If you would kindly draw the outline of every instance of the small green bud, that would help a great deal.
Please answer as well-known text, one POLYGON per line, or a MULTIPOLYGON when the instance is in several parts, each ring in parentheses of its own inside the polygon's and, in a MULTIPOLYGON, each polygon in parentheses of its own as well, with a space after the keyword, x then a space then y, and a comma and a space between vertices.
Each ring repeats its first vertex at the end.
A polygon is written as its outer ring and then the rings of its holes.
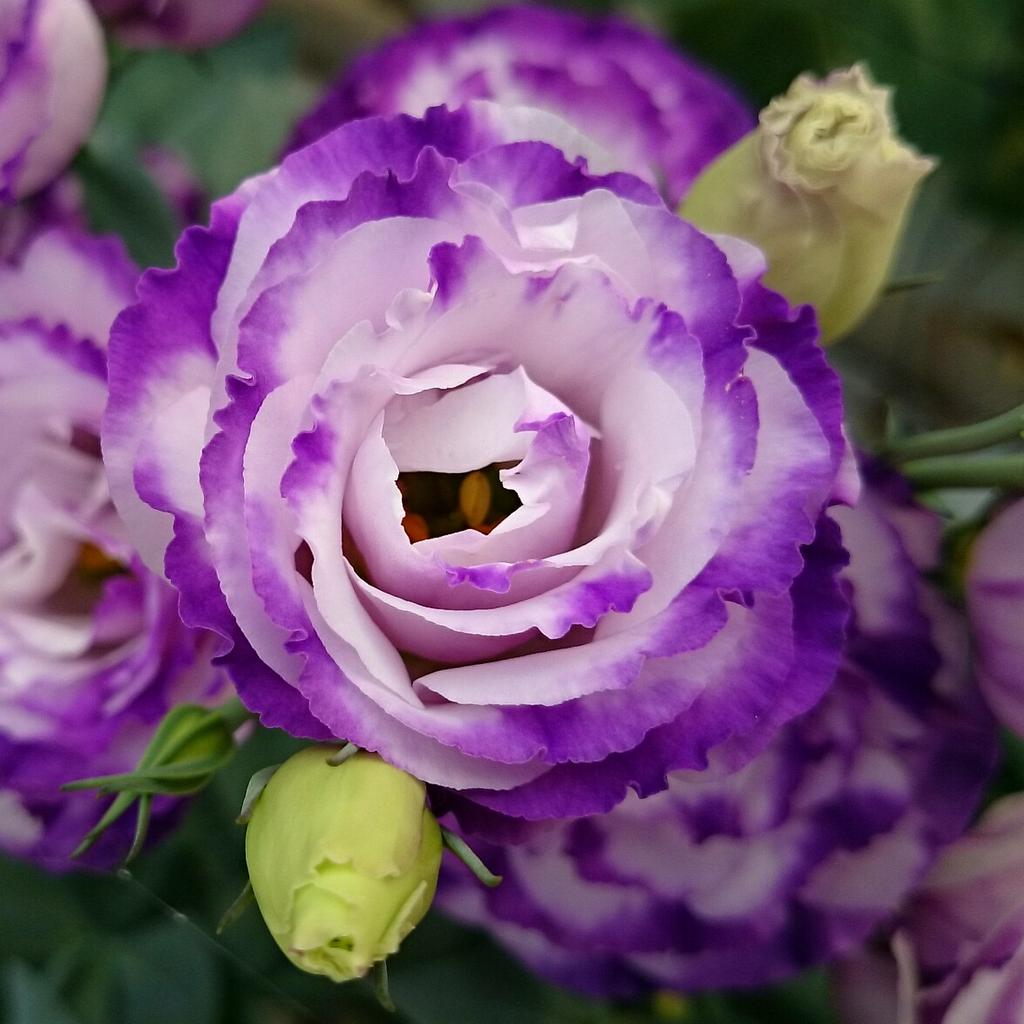
POLYGON ((359 752, 335 767, 327 762, 335 748, 310 747, 293 756, 275 772, 252 809, 246 836, 246 855, 253 892, 269 930, 282 951, 298 968, 342 982, 364 975, 376 963, 391 955, 427 912, 435 892, 442 851, 441 831, 426 805, 424 784, 368 752, 359 752))
POLYGON ((134 839, 126 860, 130 861, 140 852, 145 842, 153 800, 156 795, 187 796, 200 791, 233 756, 236 750, 235 733, 251 716, 236 698, 219 707, 211 708, 190 704, 175 705, 162 719, 135 769, 129 772, 77 780, 61 787, 65 792, 91 789, 118 794, 101 819, 86 835, 72 856, 77 857, 86 852, 108 828, 138 802, 137 824, 134 839))
POLYGON ((817 308, 823 342, 834 340, 854 327, 873 306, 887 280, 909 207, 922 179, 934 168, 934 160, 921 156, 898 137, 890 110, 891 91, 874 85, 864 67, 857 65, 819 80, 804 74, 760 113, 759 126, 709 165, 691 188, 679 212, 703 231, 741 237, 759 246, 768 261, 764 283, 781 292, 794 304, 810 303, 817 308))

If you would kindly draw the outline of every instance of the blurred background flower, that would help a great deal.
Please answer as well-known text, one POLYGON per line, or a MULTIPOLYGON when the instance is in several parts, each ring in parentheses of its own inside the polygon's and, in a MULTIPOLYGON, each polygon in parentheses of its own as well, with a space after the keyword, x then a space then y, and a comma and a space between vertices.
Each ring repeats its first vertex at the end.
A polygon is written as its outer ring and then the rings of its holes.
POLYGON ((0 204, 11 204, 50 183, 64 168, 91 131, 102 100, 107 71, 107 60, 100 26, 86 0, 6 0, 0 13, 0 204))
MULTIPOLYGON (((131 769, 160 717, 172 704, 193 699, 211 700, 224 690, 222 675, 210 664, 211 639, 181 625, 173 592, 141 565, 111 504, 100 455, 99 426, 106 395, 106 339, 113 317, 132 296, 136 271, 117 240, 92 238, 70 228, 52 227, 36 234, 13 264, 0 268, 0 410, 4 425, 3 471, 0 475, 0 848, 60 871, 73 867, 69 858, 105 808, 92 794, 60 792, 61 785, 86 775, 110 774, 131 769)), ((105 836, 85 862, 111 866, 128 851, 124 827, 105 836)), ((167 814, 174 804, 163 800, 158 809, 167 814)))
POLYGON ((607 815, 573 821, 502 849, 476 844, 481 856, 506 880, 495 890, 483 891, 457 866, 447 866, 439 903, 464 920, 484 925, 539 973, 572 988, 599 994, 635 993, 662 986, 690 991, 764 984, 847 953, 892 916, 945 843, 957 837, 973 814, 995 758, 994 729, 969 674, 964 623, 919 577, 920 568, 938 564, 939 518, 911 502, 903 481, 869 467, 869 487, 855 508, 835 509, 851 559, 845 578, 853 593, 853 620, 837 681, 816 708, 794 722, 755 760, 737 772, 720 756, 706 773, 678 772, 665 793, 628 801, 607 815))
POLYGON ((210 46, 223 41, 233 35, 265 5, 266 0, 218 0, 214 3, 204 0, 92 0, 96 10, 119 39, 129 46, 149 48, 164 45, 184 49, 194 49, 210 46))

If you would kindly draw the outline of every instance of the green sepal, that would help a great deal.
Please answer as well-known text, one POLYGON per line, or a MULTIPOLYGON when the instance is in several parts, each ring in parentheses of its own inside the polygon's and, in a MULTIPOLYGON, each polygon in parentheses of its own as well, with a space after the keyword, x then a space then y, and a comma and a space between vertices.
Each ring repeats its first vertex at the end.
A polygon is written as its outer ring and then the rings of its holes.
POLYGON ((139 804, 137 813, 136 826, 131 847, 124 859, 124 865, 131 863, 141 851, 145 843, 151 816, 153 797, 147 793, 139 798, 139 804))
POLYGON ((134 771, 72 781, 61 787, 68 792, 94 789, 118 795, 96 826, 87 834, 72 856, 78 857, 89 849, 104 831, 124 814, 138 798, 140 802, 134 837, 126 862, 136 856, 145 843, 154 795, 185 796, 201 790, 235 753, 234 731, 251 715, 236 698, 213 710, 193 703, 175 706, 162 718, 134 771))
POLYGON ((255 900, 255 895, 251 882, 247 880, 243 888, 225 911, 218 922, 215 933, 219 936, 238 919, 255 900))
POLYGON ((390 990, 387 964, 386 960, 381 960, 374 965, 372 972, 374 992, 380 1006, 386 1011, 392 1013, 396 1012, 397 1008, 391 995, 390 990))
POLYGON ((97 824, 86 834, 82 841, 71 855, 72 859, 78 858, 90 849, 106 829, 112 825, 131 807, 135 800, 135 796, 122 793, 113 802, 97 824))
POLYGON ((475 877, 484 885, 493 889, 502 883, 502 876, 495 874, 489 870, 480 858, 461 837, 442 826, 441 833, 443 845, 466 865, 475 877))
POLYGON ((247 824, 257 801, 273 775, 281 765, 275 764, 261 769, 253 774, 249 779, 236 823, 240 825, 247 824))
POLYGON ((77 780, 62 787, 69 792, 87 789, 98 789, 104 792, 132 792, 138 795, 149 794, 183 795, 195 792, 208 782, 211 776, 229 761, 233 752, 229 751, 221 756, 192 761, 182 764, 153 767, 126 773, 77 780))

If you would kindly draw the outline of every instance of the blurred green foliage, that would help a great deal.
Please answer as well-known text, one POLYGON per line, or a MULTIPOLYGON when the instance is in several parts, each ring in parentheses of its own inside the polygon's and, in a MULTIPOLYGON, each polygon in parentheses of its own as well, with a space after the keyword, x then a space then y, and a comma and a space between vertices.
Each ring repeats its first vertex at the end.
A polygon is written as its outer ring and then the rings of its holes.
POLYGON ((180 157, 196 177, 197 185, 212 199, 229 193, 244 179, 265 170, 273 164, 295 119, 311 105, 317 86, 298 71, 296 27, 291 20, 278 17, 261 20, 242 35, 217 48, 196 53, 113 51, 110 83, 99 122, 75 166, 85 186, 88 213, 94 230, 120 234, 141 266, 169 265, 180 226, 173 210, 139 160, 150 147, 161 147, 180 157))

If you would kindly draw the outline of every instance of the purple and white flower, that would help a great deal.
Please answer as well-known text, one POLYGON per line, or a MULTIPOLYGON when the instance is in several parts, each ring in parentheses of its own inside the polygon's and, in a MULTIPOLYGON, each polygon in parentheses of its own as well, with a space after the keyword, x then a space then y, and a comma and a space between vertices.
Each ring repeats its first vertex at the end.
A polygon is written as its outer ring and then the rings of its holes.
POLYGON ((46 231, 59 228, 81 234, 87 231, 83 190, 75 175, 68 173, 60 176, 52 183, 29 198, 9 207, 0 208, 0 265, 19 260, 34 238, 46 231))
MULTIPOLYGON (((60 785, 77 778, 132 769, 156 722, 173 702, 213 697, 220 674, 211 668, 209 640, 179 622, 176 592, 141 566, 111 502, 100 457, 99 427, 106 396, 104 345, 115 314, 133 298, 136 273, 118 243, 56 229, 36 235, 16 265, 0 270, 0 412, 4 426, 0 464, 0 848, 54 868, 67 867, 67 858, 104 809, 92 793, 63 794, 60 785)), ((95 847, 92 863, 114 860, 121 835, 112 834, 95 847)))
POLYGON ((856 508, 835 510, 851 555, 845 581, 853 593, 854 616, 847 651, 833 687, 813 710, 789 724, 757 758, 736 773, 716 752, 707 771, 675 773, 667 791, 644 800, 630 798, 610 813, 536 831, 526 842, 501 848, 472 843, 490 867, 505 878, 498 890, 485 890, 460 866, 447 866, 440 891, 440 905, 465 921, 483 925, 536 970, 561 984, 602 994, 625 994, 661 985, 689 990, 754 985, 784 977, 853 949, 895 912, 938 853, 965 826, 988 776, 995 749, 992 722, 967 680, 965 633, 955 615, 921 584, 913 557, 937 538, 938 519, 907 503, 897 480, 867 490, 856 508))
POLYGON ((179 587, 186 622, 218 631, 242 700, 272 725, 312 739, 345 738, 428 782, 464 792, 479 806, 532 820, 608 811, 633 787, 644 795, 664 788, 668 770, 704 767, 709 751, 725 743, 737 763, 764 746, 777 728, 816 702, 835 674, 848 609, 836 576, 845 556, 823 511, 838 489, 846 494, 839 385, 818 347, 812 310, 795 311, 756 282, 763 267, 756 251, 726 239, 717 244, 671 214, 647 185, 604 164, 585 138, 548 113, 475 102, 459 110, 352 121, 214 205, 211 227, 185 232, 174 271, 143 275, 139 303, 118 318, 111 339, 111 399, 104 425, 104 450, 116 502, 149 564, 179 587))
POLYGON ((97 11, 126 44, 142 48, 166 46, 188 50, 210 46, 228 39, 241 29, 265 4, 267 0, 91 0, 97 11))
POLYGON ((296 129, 290 148, 307 144, 344 122, 364 116, 406 113, 419 116, 434 105, 457 106, 474 99, 490 99, 506 105, 524 105, 545 109, 565 119, 611 153, 616 167, 636 174, 658 188, 669 203, 675 205, 704 166, 754 127, 753 111, 723 82, 649 32, 616 18, 597 19, 540 7, 526 6, 495 9, 480 15, 428 23, 362 57, 341 78, 296 129))
POLYGON ((995 802, 971 831, 947 849, 919 888, 892 942, 893 957, 879 952, 859 955, 839 967, 836 990, 848 1024, 989 1024, 1014 1024, 1024 1016, 1024 796, 1018 793, 995 802), (881 994, 876 1006, 856 997, 860 986, 869 985, 881 994))
POLYGON ((1024 735, 1024 500, 1019 500, 1004 508, 978 537, 971 550, 965 578, 965 591, 974 642, 979 682, 991 706, 1002 721, 1020 735, 1024 735))
POLYGON ((66 166, 93 127, 103 95, 108 65, 101 28, 87 0, 6 0, 0 7, 0 206, 13 203, 52 181, 66 166))

